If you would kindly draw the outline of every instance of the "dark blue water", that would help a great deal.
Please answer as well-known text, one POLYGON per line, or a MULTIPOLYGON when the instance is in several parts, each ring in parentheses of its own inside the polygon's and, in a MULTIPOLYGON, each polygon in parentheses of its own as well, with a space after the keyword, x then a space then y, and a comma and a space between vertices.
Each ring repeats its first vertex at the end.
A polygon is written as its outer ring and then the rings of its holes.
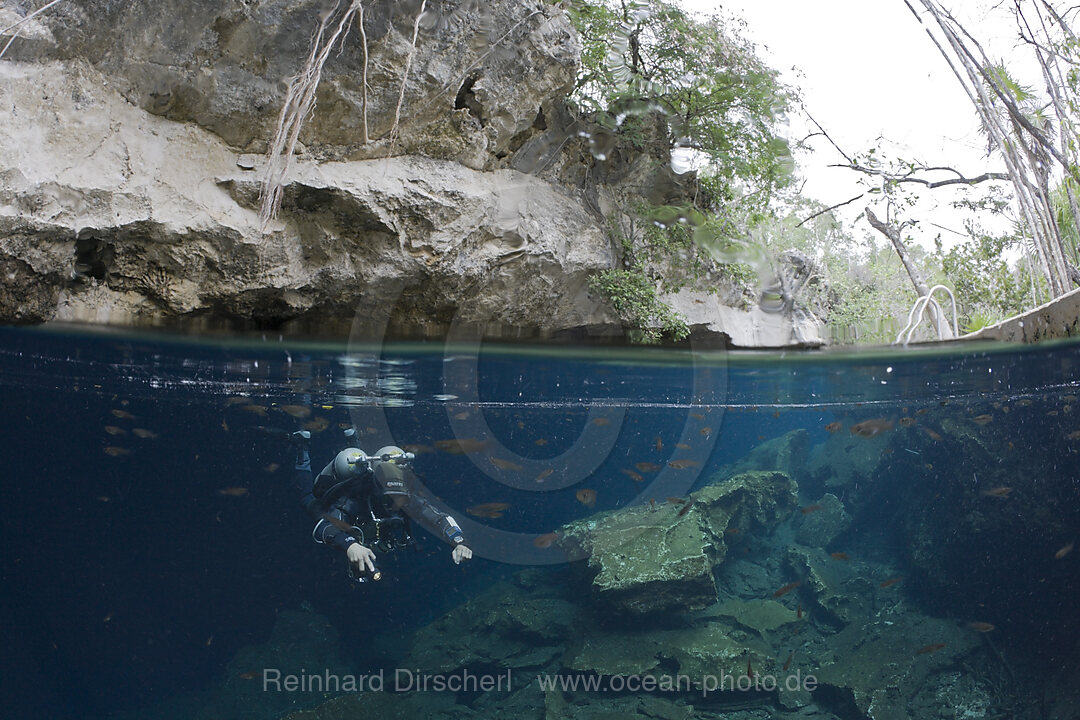
MULTIPOLYGON (((817 469, 800 478, 799 502, 808 507, 831 486, 854 520, 848 532, 827 548, 895 567, 906 601, 929 615, 994 624, 994 646, 1029 683, 1063 672, 1076 658, 1079 553, 1062 552, 1080 531, 1080 344, 1070 343, 1026 348, 975 346, 905 352, 748 354, 423 345, 319 346, 264 340, 233 342, 7 329, 0 332, 0 378, 3 462, 0 607, 6 644, 0 682, 5 717, 104 718, 155 707, 159 716, 194 717, 210 696, 221 698, 245 667, 244 653, 266 645, 279 617, 301 608, 318 615, 339 638, 337 660, 356 669, 380 667, 406 649, 374 635, 404 637, 529 565, 553 570, 579 559, 536 538, 594 513, 685 496, 762 443, 802 428, 818 454, 817 469), (278 433, 306 425, 312 429, 314 465, 320 467, 345 445, 341 427, 355 425, 368 452, 391 443, 415 451, 418 479, 462 525, 478 557, 459 567, 449 561, 449 549, 421 531, 422 549, 384 556, 385 581, 360 587, 346 578, 341 558, 310 540, 311 525, 293 485, 290 451, 278 433), (883 421, 872 480, 829 485, 827 452, 864 452, 849 427, 865 420, 883 421), (468 511, 487 502, 507 505, 492 518, 468 511)), ((286 710, 269 708, 259 717, 282 717, 286 710)))

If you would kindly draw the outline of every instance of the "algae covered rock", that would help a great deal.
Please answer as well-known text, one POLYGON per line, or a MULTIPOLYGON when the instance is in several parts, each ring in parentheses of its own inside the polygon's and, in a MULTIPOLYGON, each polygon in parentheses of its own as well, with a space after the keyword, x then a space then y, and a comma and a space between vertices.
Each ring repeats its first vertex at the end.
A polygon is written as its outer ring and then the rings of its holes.
POLYGON ((801 474, 805 473, 810 454, 810 443, 808 431, 801 428, 761 443, 737 461, 722 468, 718 474, 724 477, 733 477, 749 471, 775 470, 787 474, 798 482, 801 474))
POLYGON ((566 599, 549 596, 538 590, 527 591, 508 583, 498 583, 487 592, 454 609, 414 635, 408 661, 425 672, 451 672, 474 666, 496 666, 504 668, 541 667, 562 653, 562 647, 572 636, 582 611, 566 599))
POLYGON ((951 670, 979 644, 973 633, 963 631, 953 622, 910 612, 891 616, 895 620, 875 620, 864 625, 852 625, 831 639, 830 645, 833 661, 825 663, 816 673, 820 693, 835 699, 846 698, 863 715, 874 720, 896 720, 927 716, 920 712, 918 699, 920 692, 940 674, 951 670))
POLYGON ((830 493, 826 493, 812 505, 804 510, 814 510, 804 515, 796 533, 797 542, 810 547, 824 548, 850 527, 851 518, 845 510, 842 503, 836 496, 830 493))
POLYGON ((723 559, 723 546, 715 544, 711 534, 701 526, 701 518, 693 507, 680 517, 676 506, 637 506, 571 525, 564 530, 566 542, 577 542, 588 554, 588 566, 596 572, 591 584, 601 600, 619 611, 640 614, 675 609, 700 610, 715 601, 716 593, 712 572, 713 565, 723 559))
POLYGON ((727 555, 725 537, 730 528, 742 532, 757 527, 771 528, 789 516, 796 505, 797 486, 787 474, 776 471, 747 472, 705 487, 687 497, 688 505, 640 506, 622 509, 568 525, 561 531, 564 543, 579 547, 588 554, 588 567, 594 571, 592 586, 601 602, 620 612, 642 614, 676 609, 682 611, 701 610, 716 601, 716 591, 713 570, 727 555))
POLYGON ((711 616, 727 618, 744 627, 759 633, 775 630, 787 624, 797 622, 798 618, 796 612, 773 600, 747 600, 731 599, 708 611, 711 616))

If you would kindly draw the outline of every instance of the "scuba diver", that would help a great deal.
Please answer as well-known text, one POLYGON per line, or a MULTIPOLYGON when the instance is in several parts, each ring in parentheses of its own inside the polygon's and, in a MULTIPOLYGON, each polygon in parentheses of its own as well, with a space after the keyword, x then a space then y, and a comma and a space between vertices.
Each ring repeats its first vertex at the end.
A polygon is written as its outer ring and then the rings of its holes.
MULTIPOLYGON (((385 446, 370 457, 357 447, 346 447, 316 475, 312 474, 309 451, 310 431, 300 430, 291 434, 290 440, 296 449, 295 479, 302 496, 302 503, 317 522, 311 533, 314 540, 344 552, 348 560, 348 575, 359 582, 381 580, 374 550, 385 552, 417 545, 411 534, 410 518, 414 518, 430 531, 452 546, 451 557, 455 564, 472 557, 472 551, 466 544, 460 527, 452 517, 434 507, 416 488, 409 462, 414 456, 395 446, 385 446)), ((351 428, 345 432, 347 444, 356 445, 356 432, 351 428)))

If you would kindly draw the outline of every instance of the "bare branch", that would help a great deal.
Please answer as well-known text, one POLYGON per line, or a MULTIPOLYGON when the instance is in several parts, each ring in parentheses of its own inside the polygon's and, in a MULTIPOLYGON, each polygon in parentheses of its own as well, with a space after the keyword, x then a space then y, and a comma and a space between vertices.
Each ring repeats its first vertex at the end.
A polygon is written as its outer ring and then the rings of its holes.
POLYGON ((850 164, 855 165, 854 160, 836 143, 822 126, 807 111, 806 113, 807 117, 817 126, 820 132, 833 146, 850 164))
POLYGON ((2 58, 21 31, 20 26, 46 10, 62 1, 63 0, 50 0, 52 1, 0 31, 0 35, 4 35, 15 28, 15 32, 0 52, 0 58, 2 58))
POLYGON ((800 227, 807 222, 817 217, 840 207, 842 207, 856 201, 865 196, 865 192, 858 195, 848 200, 826 208, 814 213, 798 223, 795 227, 800 227))
POLYGON ((961 184, 966 185, 972 185, 988 181, 1007 180, 1012 179, 1008 173, 998 172, 985 172, 980 175, 972 177, 967 177, 954 168, 944 166, 924 167, 919 167, 910 172, 902 174, 893 173, 877 168, 873 168, 855 163, 849 164, 834 164, 829 166, 847 168, 861 172, 868 175, 878 176, 895 183, 910 183, 919 184, 931 189, 944 186, 961 184), (957 177, 941 180, 931 180, 915 176, 913 172, 929 172, 932 171, 946 171, 954 173, 957 177))

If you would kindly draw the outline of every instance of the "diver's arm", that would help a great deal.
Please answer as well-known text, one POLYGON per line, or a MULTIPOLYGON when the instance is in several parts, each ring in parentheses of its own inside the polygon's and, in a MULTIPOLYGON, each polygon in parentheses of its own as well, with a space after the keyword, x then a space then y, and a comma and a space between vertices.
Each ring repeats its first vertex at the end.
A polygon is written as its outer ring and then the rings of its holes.
POLYGON ((433 506, 429 501, 414 492, 410 494, 407 508, 409 514, 434 534, 450 544, 453 548, 451 557, 455 564, 460 564, 461 561, 472 557, 472 551, 467 545, 461 529, 452 516, 442 512, 433 506))
POLYGON ((453 517, 440 511, 424 498, 412 492, 408 505, 409 514, 415 518, 435 535, 453 546, 461 545, 465 542, 461 528, 456 522, 453 517))

